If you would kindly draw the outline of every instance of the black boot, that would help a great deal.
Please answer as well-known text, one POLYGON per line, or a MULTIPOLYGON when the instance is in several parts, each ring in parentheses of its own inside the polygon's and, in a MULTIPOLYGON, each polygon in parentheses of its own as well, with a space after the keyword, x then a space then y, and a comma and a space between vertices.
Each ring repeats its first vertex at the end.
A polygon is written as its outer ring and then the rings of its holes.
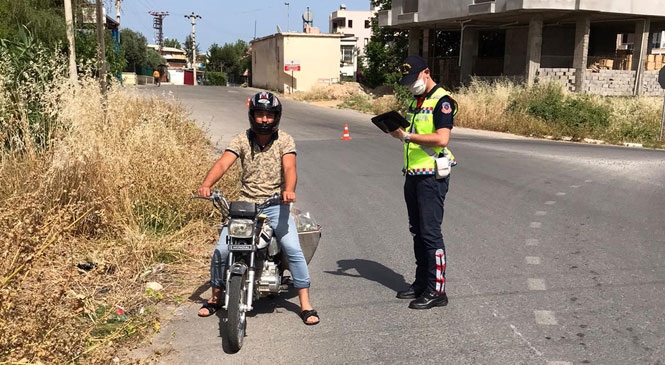
POLYGON ((402 291, 398 291, 396 297, 400 299, 414 299, 419 297, 420 296, 424 293, 424 289, 420 289, 412 285, 406 290, 402 291))
POLYGON ((416 299, 410 302, 409 308, 414 309, 429 309, 436 306, 446 306, 448 303, 448 299, 446 293, 433 293, 429 292, 424 294, 416 299))

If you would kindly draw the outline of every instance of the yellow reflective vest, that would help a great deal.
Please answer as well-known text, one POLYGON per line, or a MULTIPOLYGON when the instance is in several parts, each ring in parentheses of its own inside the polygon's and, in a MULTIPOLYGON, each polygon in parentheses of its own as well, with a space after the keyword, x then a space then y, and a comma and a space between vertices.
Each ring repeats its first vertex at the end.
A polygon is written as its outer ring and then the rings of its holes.
MULTIPOLYGON (((406 131, 413 134, 428 134, 435 133, 435 129, 433 117, 434 109, 441 98, 450 95, 448 91, 441 87, 437 87, 429 96, 427 96, 418 109, 416 99, 411 100, 406 114, 406 118, 410 124, 406 131)), ((434 157, 438 156, 445 149, 441 147, 431 147, 421 146, 415 143, 406 143, 404 146, 404 163, 403 172, 407 175, 435 175, 435 169, 434 157)), ((453 116, 458 112, 458 104, 452 99, 454 106, 453 116)), ((454 157, 446 148, 444 153, 448 154, 452 161, 454 161, 454 157)))

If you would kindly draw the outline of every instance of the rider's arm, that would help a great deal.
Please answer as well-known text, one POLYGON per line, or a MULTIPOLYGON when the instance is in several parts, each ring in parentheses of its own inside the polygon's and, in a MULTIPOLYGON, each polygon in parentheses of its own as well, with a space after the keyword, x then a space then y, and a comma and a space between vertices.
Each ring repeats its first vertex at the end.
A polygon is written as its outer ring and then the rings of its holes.
POLYGON ((235 161, 238 156, 233 152, 226 150, 222 155, 215 163, 209 171, 206 176, 203 182, 197 191, 200 196, 206 196, 206 197, 210 195, 210 189, 224 174, 235 161))
POLYGON ((295 194, 295 190, 297 182, 296 155, 295 153, 287 153, 282 156, 282 166, 285 180, 283 198, 284 202, 288 203, 295 202, 296 197, 295 194))

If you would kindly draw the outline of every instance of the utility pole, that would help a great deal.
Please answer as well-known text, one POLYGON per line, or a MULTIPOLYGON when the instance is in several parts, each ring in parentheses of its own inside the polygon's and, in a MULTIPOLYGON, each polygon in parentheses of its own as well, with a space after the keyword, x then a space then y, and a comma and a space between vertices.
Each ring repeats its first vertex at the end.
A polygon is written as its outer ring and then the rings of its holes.
POLYGON ((192 27, 191 35, 192 43, 192 60, 193 76, 194 80, 193 81, 193 85, 197 85, 197 74, 196 53, 195 26, 197 17, 199 19, 203 18, 199 15, 195 15, 193 11, 190 15, 183 16, 190 19, 192 27))
POLYGON ((285 2, 284 5, 286 5, 287 9, 287 34, 289 31, 289 20, 290 14, 289 7, 290 3, 289 2, 285 2))
POLYGON ((96 16, 97 30, 98 52, 98 71, 102 93, 106 93, 106 67, 105 52, 104 29, 103 6, 103 0, 96 0, 96 16))
POLYGON ((163 44, 163 18, 170 14, 167 12, 162 12, 148 11, 155 19, 153 19, 153 28, 157 30, 158 34, 157 35, 157 40, 159 52, 159 55, 162 56, 163 44))
POLYGON ((65 12, 66 28, 67 37, 69 48, 69 76, 72 83, 74 86, 78 80, 77 75, 77 71, 75 49, 75 39, 74 35, 73 24, 72 7, 71 0, 65 0, 64 3, 65 12))
POLYGON ((121 15, 120 12, 121 8, 121 4, 122 0, 117 0, 115 1, 116 15, 116 21, 118 24, 118 42, 120 42, 120 19, 121 15))

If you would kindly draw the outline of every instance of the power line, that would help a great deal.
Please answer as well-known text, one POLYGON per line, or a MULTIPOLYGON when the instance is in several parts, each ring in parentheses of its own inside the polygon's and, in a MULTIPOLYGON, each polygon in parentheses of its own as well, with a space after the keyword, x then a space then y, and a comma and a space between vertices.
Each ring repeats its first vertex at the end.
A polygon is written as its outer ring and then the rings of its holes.
POLYGON ((157 35, 157 42, 160 56, 162 55, 163 45, 163 18, 170 14, 167 12, 163 12, 149 11, 148 13, 154 17, 153 22, 153 28, 157 30, 158 34, 157 35))
POLYGON ((183 16, 190 19, 192 27, 191 35, 192 43, 192 60, 193 76, 194 80, 193 81, 193 85, 197 84, 196 76, 197 77, 196 51, 196 41, 195 30, 196 18, 201 19, 202 17, 193 12, 189 15, 183 16))

